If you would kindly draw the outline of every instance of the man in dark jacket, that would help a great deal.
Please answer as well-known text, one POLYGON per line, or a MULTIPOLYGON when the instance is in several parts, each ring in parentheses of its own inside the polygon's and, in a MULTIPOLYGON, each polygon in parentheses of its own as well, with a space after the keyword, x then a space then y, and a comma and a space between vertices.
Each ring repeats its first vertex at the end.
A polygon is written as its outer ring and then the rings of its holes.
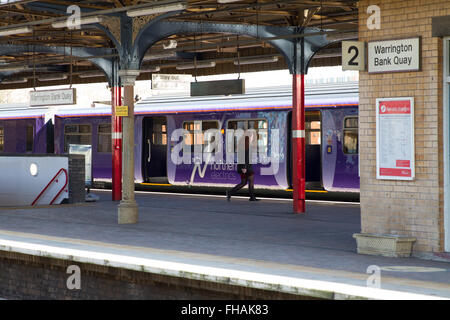
POLYGON ((226 191, 227 200, 230 201, 232 195, 236 193, 237 191, 241 189, 248 183, 249 194, 250 198, 249 201, 259 201, 254 194, 254 172, 252 166, 250 162, 250 144, 249 137, 245 135, 245 163, 238 163, 237 167, 237 171, 240 175, 241 179, 241 182, 231 189, 226 191))

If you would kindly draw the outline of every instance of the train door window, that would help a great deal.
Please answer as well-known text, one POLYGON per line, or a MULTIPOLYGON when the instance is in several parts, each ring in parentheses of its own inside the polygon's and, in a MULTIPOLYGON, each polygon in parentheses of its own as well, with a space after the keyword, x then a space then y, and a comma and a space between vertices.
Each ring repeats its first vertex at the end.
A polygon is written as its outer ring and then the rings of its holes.
POLYGON ((346 154, 357 154, 358 152, 358 117, 346 117, 345 119, 344 117, 343 139, 343 152, 346 154))
POLYGON ((155 120, 153 124, 152 143, 155 145, 167 145, 167 125, 164 123, 156 123, 156 121, 155 120))
POLYGON ((111 153, 112 151, 112 147, 111 130, 112 132, 111 124, 99 124, 98 127, 98 137, 97 152, 100 153, 111 153))
POLYGON ((305 128, 306 144, 309 145, 320 145, 321 143, 321 118, 320 111, 315 111, 313 112, 308 112, 308 113, 305 117, 305 128))
POLYGON ((64 151, 68 153, 69 144, 76 144, 91 145, 92 141, 91 126, 89 125, 66 125, 64 129, 64 138, 65 142, 64 147, 64 151))
POLYGON ((34 126, 32 125, 28 125, 26 128, 26 152, 31 152, 33 151, 34 133, 34 126))
POLYGON ((4 150, 4 127, 0 127, 0 152, 3 152, 4 150))

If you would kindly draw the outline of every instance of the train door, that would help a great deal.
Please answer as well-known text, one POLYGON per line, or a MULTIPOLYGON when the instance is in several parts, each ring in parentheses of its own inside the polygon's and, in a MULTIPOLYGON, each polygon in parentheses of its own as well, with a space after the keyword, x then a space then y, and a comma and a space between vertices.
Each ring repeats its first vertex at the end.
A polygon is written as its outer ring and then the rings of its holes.
POLYGON ((144 151, 143 149, 144 176, 146 181, 161 182, 158 180, 167 180, 167 119, 164 117, 149 117, 144 119, 144 151))
POLYGON ((322 187, 321 170, 321 111, 306 111, 305 114, 305 166, 306 173, 305 171, 306 187, 308 189, 317 189, 322 187))

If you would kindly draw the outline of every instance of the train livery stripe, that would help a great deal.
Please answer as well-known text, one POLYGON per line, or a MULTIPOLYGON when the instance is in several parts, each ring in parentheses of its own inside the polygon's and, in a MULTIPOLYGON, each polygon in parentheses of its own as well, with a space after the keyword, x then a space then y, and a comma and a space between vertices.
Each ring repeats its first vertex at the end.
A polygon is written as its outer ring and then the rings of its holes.
MULTIPOLYGON (((167 110, 163 111, 139 111, 135 112, 135 115, 156 114, 171 114, 192 113, 213 112, 236 111, 246 111, 259 110, 282 109, 292 109, 292 106, 271 106, 267 107, 259 107, 243 108, 235 107, 237 108, 217 109, 182 110, 178 110, 171 111, 167 110)), ((62 117, 83 117, 106 116, 111 116, 111 113, 99 113, 95 114, 59 114, 55 116, 62 117)), ((343 104, 335 105, 337 104, 315 105, 307 105, 304 107, 308 108, 331 107, 337 107, 358 106, 358 104, 350 103, 352 104, 343 104)))
POLYGON ((45 116, 41 115, 37 115, 39 116, 23 116, 19 117, 21 116, 15 117, 0 117, 0 120, 13 120, 30 119, 34 119, 45 118, 45 116))

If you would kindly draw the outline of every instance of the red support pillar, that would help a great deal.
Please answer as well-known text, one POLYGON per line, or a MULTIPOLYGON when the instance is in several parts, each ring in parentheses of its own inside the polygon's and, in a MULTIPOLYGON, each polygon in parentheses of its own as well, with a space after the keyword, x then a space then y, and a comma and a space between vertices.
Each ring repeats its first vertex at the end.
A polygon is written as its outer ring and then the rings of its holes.
POLYGON ((304 74, 293 74, 293 98, 292 121, 292 148, 293 173, 292 177, 293 183, 293 207, 294 213, 305 213, 305 99, 304 78, 304 74))
POLYGON ((113 146, 112 155, 112 201, 120 201, 122 198, 122 118, 115 116, 116 106, 122 105, 121 98, 121 87, 114 87, 111 89, 112 97, 112 148, 113 146))

